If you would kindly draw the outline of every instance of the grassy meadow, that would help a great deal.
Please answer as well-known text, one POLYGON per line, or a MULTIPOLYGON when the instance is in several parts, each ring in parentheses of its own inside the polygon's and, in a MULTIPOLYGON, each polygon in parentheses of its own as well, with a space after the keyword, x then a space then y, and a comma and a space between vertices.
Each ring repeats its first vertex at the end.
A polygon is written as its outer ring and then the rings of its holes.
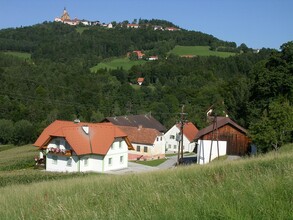
POLYGON ((7 186, 16 185, 30 184, 32 183, 53 180, 71 178, 79 176, 87 176, 93 174, 71 173, 61 173, 45 172, 39 169, 35 169, 35 162, 34 160, 35 156, 38 156, 38 152, 37 148, 30 145, 21 146, 5 145, 0 145, 0 188, 7 186))
POLYGON ((235 53, 225 52, 211 51, 209 46, 181 46, 177 45, 174 49, 169 52, 170 53, 175 54, 179 56, 189 55, 198 56, 217 56, 225 58, 231 56, 235 55, 235 53))
POLYGON ((17 57, 24 60, 29 60, 31 59, 31 55, 30 53, 22 52, 10 51, 6 51, 8 52, 2 52, 5 54, 17 57))
MULTIPOLYGON (((165 171, 156 171, 148 173, 119 175, 92 175, 75 177, 50 181, 39 182, 26 185, 22 184, 0 187, 0 219, 7 219, 144 219, 281 219, 293 219, 293 143, 278 151, 265 155, 233 161, 221 161, 203 166, 195 165, 177 168, 165 171)), ((45 172, 39 171, 40 175, 45 172)))
POLYGON ((148 61, 142 60, 130 60, 129 58, 125 57, 123 58, 114 58, 104 62, 102 62, 95 66, 90 69, 92 70, 90 71, 95 72, 100 69, 106 69, 110 70, 112 69, 123 68, 124 70, 128 70, 132 68, 131 67, 135 65, 139 65, 143 64, 148 61))

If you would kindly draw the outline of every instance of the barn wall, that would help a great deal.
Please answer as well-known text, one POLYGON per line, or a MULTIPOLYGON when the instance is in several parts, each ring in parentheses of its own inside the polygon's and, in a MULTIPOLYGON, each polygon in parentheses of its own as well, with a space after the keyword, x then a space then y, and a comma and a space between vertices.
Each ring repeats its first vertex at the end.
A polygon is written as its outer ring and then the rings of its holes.
MULTIPOLYGON (((238 130, 232 126, 228 124, 218 129, 218 140, 223 141, 227 141, 227 155, 237 155, 242 156, 248 153, 249 141, 249 139, 246 134, 243 133, 238 130)), ((216 130, 214 133, 214 137, 213 138, 213 133, 211 132, 207 134, 202 137, 203 140, 212 140, 212 139, 216 140, 217 134, 216 130)))

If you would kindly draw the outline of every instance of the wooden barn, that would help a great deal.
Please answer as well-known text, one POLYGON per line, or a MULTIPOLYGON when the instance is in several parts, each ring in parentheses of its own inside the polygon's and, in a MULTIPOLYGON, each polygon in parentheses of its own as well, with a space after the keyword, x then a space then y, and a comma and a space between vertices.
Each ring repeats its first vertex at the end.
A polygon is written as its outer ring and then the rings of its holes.
POLYGON ((217 139, 220 141, 227 141, 227 155, 237 155, 242 156, 248 154, 249 152, 250 139, 248 138, 246 129, 245 129, 227 117, 217 117, 216 120, 212 124, 205 128, 199 131, 196 136, 195 140, 212 140, 216 141, 217 139))

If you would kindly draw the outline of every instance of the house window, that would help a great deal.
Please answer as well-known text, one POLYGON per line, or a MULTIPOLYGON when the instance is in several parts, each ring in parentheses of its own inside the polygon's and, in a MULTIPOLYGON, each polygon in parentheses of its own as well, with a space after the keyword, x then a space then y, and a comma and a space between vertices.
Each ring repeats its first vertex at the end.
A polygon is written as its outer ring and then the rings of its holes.
POLYGON ((65 148, 68 150, 72 149, 71 148, 68 142, 66 140, 65 143, 65 148))
POLYGON ((175 135, 170 135, 170 139, 175 139, 175 135))
POLYGON ((112 158, 109 158, 108 161, 108 165, 112 165, 112 158))
POLYGON ((123 163, 124 157, 122 156, 120 156, 120 163, 123 163))
POLYGON ((157 141, 159 141, 159 137, 157 137, 157 141))
POLYGON ((138 153, 139 151, 140 153, 140 146, 139 145, 136 147, 138 153))
POLYGON ((71 167, 72 165, 72 158, 68 158, 67 162, 67 166, 71 167))
POLYGON ((171 149, 171 144, 170 145, 169 143, 168 148, 171 149))
POLYGON ((148 147, 144 146, 144 152, 148 153, 146 152, 148 152, 148 147))
POLYGON ((85 158, 84 161, 84 166, 88 166, 88 158, 85 158))
POLYGON ((160 141, 162 141, 162 137, 160 137, 160 141))
POLYGON ((122 149, 122 141, 119 141, 119 149, 122 149))
POLYGON ((53 165, 57 165, 58 157, 56 156, 52 156, 52 163, 53 165))
POLYGON ((60 140, 55 140, 55 144, 57 148, 60 148, 60 140))
POLYGON ((177 149, 177 146, 176 145, 172 146, 175 148, 173 149, 177 149))

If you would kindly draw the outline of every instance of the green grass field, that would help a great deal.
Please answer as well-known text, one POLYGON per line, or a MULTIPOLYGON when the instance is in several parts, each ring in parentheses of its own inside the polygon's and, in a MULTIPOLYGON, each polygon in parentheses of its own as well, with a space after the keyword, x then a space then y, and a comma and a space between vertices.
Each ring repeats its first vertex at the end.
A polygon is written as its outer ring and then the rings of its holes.
POLYGON ((20 52, 10 51, 6 51, 8 52, 2 52, 5 54, 14 56, 25 60, 29 60, 31 59, 31 55, 30 53, 20 52))
MULTIPOLYGON (((266 155, 234 161, 221 161, 207 165, 194 165, 163 171, 156 171, 148 173, 119 175, 95 175, 83 176, 25 184, 22 183, 0 187, 0 219, 293 219, 293 143, 277 152, 272 152, 266 155)), ((11 177, 16 174, 11 170, 11 177)), ((41 176, 44 171, 38 171, 41 176)))
POLYGON ((0 188, 5 186, 16 185, 30 184, 32 183, 53 180, 72 178, 79 176, 87 176, 93 174, 71 173, 62 173, 44 172, 38 169, 35 169, 35 162, 34 160, 35 156, 38 156, 38 152, 37 148, 30 145, 21 146, 5 145, 0 145, 0 188))
POLYGON ((136 65, 140 65, 145 63, 147 61, 143 60, 139 60, 135 61, 129 60, 130 59, 126 57, 124 58, 114 58, 106 62, 99 63, 99 64, 91 68, 91 71, 94 72, 95 72, 100 69, 114 69, 121 68, 121 67, 125 70, 129 70, 132 66, 136 65))
POLYGON ((175 54, 179 56, 189 55, 198 56, 217 56, 225 58, 231 56, 235 55, 235 53, 225 52, 221 52, 213 51, 209 50, 209 46, 180 46, 176 45, 174 49, 169 52, 170 53, 175 54))
POLYGON ((161 164, 167 160, 165 159, 155 159, 157 160, 142 161, 136 161, 136 163, 137 163, 149 166, 157 166, 161 164))

